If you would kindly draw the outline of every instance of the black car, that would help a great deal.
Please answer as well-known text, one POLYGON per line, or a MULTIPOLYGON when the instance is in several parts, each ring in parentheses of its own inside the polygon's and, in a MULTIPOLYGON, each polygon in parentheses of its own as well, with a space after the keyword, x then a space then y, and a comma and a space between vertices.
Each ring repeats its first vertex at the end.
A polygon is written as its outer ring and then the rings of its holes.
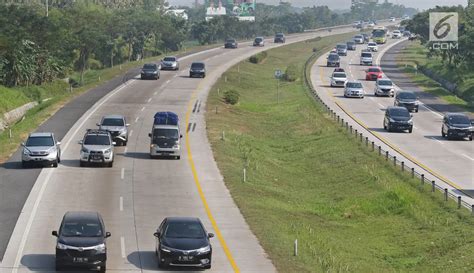
POLYGON ((198 267, 207 269, 211 268, 212 252, 212 247, 209 239, 215 236, 211 233, 207 233, 199 218, 183 217, 167 217, 162 222, 154 235, 156 239, 156 246, 155 250, 157 257, 159 267, 173 266, 194 267, 198 267))
POLYGON ((351 50, 352 51, 356 50, 356 43, 353 41, 347 41, 346 43, 347 47, 347 50, 351 50))
POLYGON ((454 138, 463 139, 467 137, 471 142, 473 140, 474 128, 472 123, 468 116, 462 113, 446 113, 443 119, 443 123, 441 131, 442 137, 446 137, 450 139, 454 138))
POLYGON ((191 78, 196 76, 199 77, 205 78, 206 74, 206 70, 205 65, 203 62, 194 62, 191 64, 190 71, 190 76, 191 78))
POLYGON ((383 125, 384 129, 390 132, 392 131, 399 130, 403 131, 406 130, 411 134, 413 129, 413 125, 412 116, 406 108, 397 106, 389 106, 386 110, 383 125))
POLYGON ((238 44, 236 40, 234 39, 226 39, 225 43, 224 44, 224 48, 237 48, 238 46, 238 44))
POLYGON ((155 79, 155 80, 159 79, 160 75, 159 67, 157 64, 149 63, 148 64, 144 64, 144 65, 141 71, 141 79, 155 79))
POLYGON ((418 112, 419 108, 419 102, 418 98, 413 91, 400 91, 396 94, 394 104, 396 106, 402 106, 406 108, 411 112, 414 111, 414 112, 418 112))
POLYGON ((253 46, 264 46, 265 44, 264 38, 262 37, 256 37, 253 43, 253 46))
POLYGON ((340 56, 336 53, 332 53, 328 55, 327 60, 327 67, 336 66, 334 67, 339 67, 340 65, 340 56))
POLYGON ((364 37, 364 42, 368 43, 370 41, 370 37, 369 34, 365 33, 360 34, 364 37))
POLYGON ((274 38, 274 43, 285 43, 286 41, 285 35, 282 33, 277 33, 274 38))
POLYGON ((105 272, 106 268, 107 252, 106 239, 111 236, 110 232, 106 232, 103 220, 99 213, 95 212, 67 212, 63 218, 59 231, 53 231, 52 235, 57 237, 56 250, 56 270, 62 270, 67 267, 86 269, 99 269, 100 272, 105 272))

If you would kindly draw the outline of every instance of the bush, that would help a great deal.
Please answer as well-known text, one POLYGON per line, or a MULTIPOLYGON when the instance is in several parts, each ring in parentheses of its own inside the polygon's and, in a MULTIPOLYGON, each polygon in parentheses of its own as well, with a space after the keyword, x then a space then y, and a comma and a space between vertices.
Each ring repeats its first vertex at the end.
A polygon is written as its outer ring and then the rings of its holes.
POLYGON ((232 90, 225 91, 224 96, 225 102, 229 104, 234 105, 238 103, 240 97, 240 93, 238 91, 231 89, 232 90))
POLYGON ((293 82, 297 80, 299 75, 299 71, 298 67, 294 64, 290 64, 286 69, 284 77, 286 81, 293 82))
POLYGON ((267 53, 268 52, 264 51, 257 54, 253 55, 249 58, 250 63, 258 64, 260 63, 267 58, 267 53))

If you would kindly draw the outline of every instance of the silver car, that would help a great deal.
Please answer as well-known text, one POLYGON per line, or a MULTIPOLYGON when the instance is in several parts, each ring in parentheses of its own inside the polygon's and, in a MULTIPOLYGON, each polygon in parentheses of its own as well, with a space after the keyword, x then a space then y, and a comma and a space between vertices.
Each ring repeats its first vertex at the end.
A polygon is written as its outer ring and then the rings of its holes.
POLYGON ((179 62, 177 57, 173 56, 165 56, 161 62, 161 70, 179 70, 179 62))
POLYGON ((386 78, 379 78, 381 79, 377 79, 375 86, 375 90, 374 92, 375 96, 387 96, 394 97, 394 87, 392 81, 386 78))
POLYGON ((364 98, 364 92, 362 83, 358 81, 348 81, 345 86, 344 93, 344 97, 349 97, 364 98))
POLYGON ((112 137, 113 141, 122 146, 126 146, 128 141, 128 128, 130 125, 126 123, 125 117, 121 115, 107 115, 102 118, 101 122, 96 124, 98 125, 100 130, 104 130, 109 131, 112 137))
POLYGON ((354 42, 358 44, 364 44, 364 37, 361 35, 355 35, 353 39, 354 42))
POLYGON ((347 81, 347 78, 346 73, 342 72, 334 72, 331 77, 331 84, 330 82, 331 87, 344 87, 347 81))
POLYGON ((373 63, 373 54, 370 52, 366 51, 362 51, 361 54, 360 61, 360 65, 372 65, 373 63))
POLYGON ((110 132, 104 130, 88 129, 83 139, 78 143, 81 144, 80 157, 80 166, 83 167, 89 164, 96 164, 105 165, 109 167, 113 167, 114 155, 114 146, 116 143, 112 141, 112 138, 110 132))
POLYGON ((378 47, 377 43, 373 42, 369 42, 367 45, 367 50, 369 51, 376 52, 378 51, 378 47))
POLYGON ((57 167, 61 159, 61 155, 60 142, 56 141, 54 134, 47 132, 42 133, 34 133, 30 134, 26 142, 27 143, 22 143, 23 150, 22 153, 22 167, 27 167, 32 164, 37 163, 52 165, 53 167, 57 167))

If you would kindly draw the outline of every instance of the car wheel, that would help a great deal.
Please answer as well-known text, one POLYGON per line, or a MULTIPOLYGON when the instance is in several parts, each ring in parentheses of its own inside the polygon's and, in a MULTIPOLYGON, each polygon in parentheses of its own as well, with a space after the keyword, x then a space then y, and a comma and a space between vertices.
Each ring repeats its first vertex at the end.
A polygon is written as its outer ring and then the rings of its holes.
POLYGON ((22 168, 28 168, 29 166, 29 162, 25 161, 22 161, 22 168))
POLYGON ((392 129, 390 123, 387 125, 387 130, 388 132, 392 132, 392 129))
POLYGON ((102 265, 99 269, 99 272, 101 273, 105 273, 106 271, 106 265, 103 266, 102 265))
POLYGON ((128 140, 122 142, 122 146, 127 146, 127 144, 128 140))
POLYGON ((64 270, 64 266, 57 262, 55 264, 55 270, 58 271, 63 271, 64 270))
POLYGON ((85 167, 86 165, 86 163, 82 161, 80 161, 80 167, 85 167))
POLYGON ((415 110, 416 113, 418 113, 418 106, 415 110))
POLYGON ((145 77, 141 76, 141 80, 144 80, 144 78, 145 77))
POLYGON ((52 166, 55 168, 59 167, 58 166, 58 160, 57 158, 54 162, 53 160, 52 166))
POLYGON ((387 130, 387 125, 386 127, 385 121, 383 125, 384 130, 387 130))
POLYGON ((472 141, 473 140, 473 136, 471 136, 473 135, 469 136, 469 141, 472 141))
POLYGON ((446 135, 443 130, 441 130, 441 134, 444 139, 446 136, 446 135))
POLYGON ((203 74, 202 78, 205 78, 206 76, 206 74, 203 74))
POLYGON ((158 268, 159 268, 163 269, 167 267, 165 263, 161 261, 159 256, 157 256, 158 262, 157 260, 158 268))
POLYGON ((377 92, 374 92, 374 96, 378 97, 376 96, 378 96, 377 92))
POLYGON ((188 76, 191 78, 194 76, 191 74, 188 76))
POLYGON ((113 166, 113 161, 112 161, 108 163, 107 166, 108 168, 112 168, 113 166))
POLYGON ((414 128, 410 127, 409 132, 410 133, 412 133, 413 129, 414 128))
POLYGON ((179 160, 180 160, 180 156, 176 156, 176 159, 179 160))
POLYGON ((205 269, 211 269, 211 265, 209 263, 209 265, 202 267, 205 269))

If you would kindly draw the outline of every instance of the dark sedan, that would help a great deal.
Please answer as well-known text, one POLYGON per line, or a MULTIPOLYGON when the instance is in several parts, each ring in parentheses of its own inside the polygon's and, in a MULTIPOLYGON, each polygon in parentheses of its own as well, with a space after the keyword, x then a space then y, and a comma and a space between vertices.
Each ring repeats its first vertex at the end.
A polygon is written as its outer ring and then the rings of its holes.
POLYGON ((352 51, 356 50, 356 43, 353 41, 347 41, 346 43, 347 47, 347 50, 351 50, 352 51))
POLYGON ((212 247, 209 239, 215 236, 211 233, 207 233, 199 218, 183 217, 167 217, 162 222, 154 235, 156 239, 156 246, 155 250, 157 257, 159 267, 175 266, 190 267, 196 267, 208 269, 211 268, 212 252, 212 247))
POLYGON ((106 244, 106 239, 112 235, 108 232, 105 232, 105 226, 102 218, 98 212, 67 212, 63 218, 59 231, 53 231, 52 235, 57 237, 56 250, 56 270, 62 270, 67 267, 86 269, 99 269, 100 272, 106 272, 107 249, 106 244))
POLYGON ((277 33, 274 38, 274 43, 285 43, 286 41, 285 35, 282 33, 277 33))
POLYGON ((396 106, 401 106, 406 108, 410 111, 418 112, 419 108, 419 102, 418 98, 414 92, 410 91, 400 91, 396 94, 394 104, 396 106))
POLYGON ((148 64, 144 64, 144 65, 141 71, 141 79, 159 79, 160 75, 159 66, 156 64, 150 63, 148 64))
POLYGON ((189 75, 191 78, 196 76, 199 77, 205 78, 206 74, 206 70, 205 65, 203 62, 193 62, 191 65, 189 75))
POLYGON ((224 44, 224 47, 227 48, 237 48, 238 46, 238 44, 236 40, 234 39, 227 39, 224 44))
POLYGON ((442 136, 451 139, 457 138, 458 139, 462 139, 467 138, 471 141, 473 140, 474 128, 472 123, 468 116, 462 113, 446 113, 443 119, 443 123, 441 131, 442 136))
POLYGON ((397 130, 403 131, 408 130, 409 133, 412 133, 413 127, 413 122, 412 117, 408 110, 403 107, 393 106, 389 106, 386 110, 383 125, 385 130, 391 132, 397 130))

